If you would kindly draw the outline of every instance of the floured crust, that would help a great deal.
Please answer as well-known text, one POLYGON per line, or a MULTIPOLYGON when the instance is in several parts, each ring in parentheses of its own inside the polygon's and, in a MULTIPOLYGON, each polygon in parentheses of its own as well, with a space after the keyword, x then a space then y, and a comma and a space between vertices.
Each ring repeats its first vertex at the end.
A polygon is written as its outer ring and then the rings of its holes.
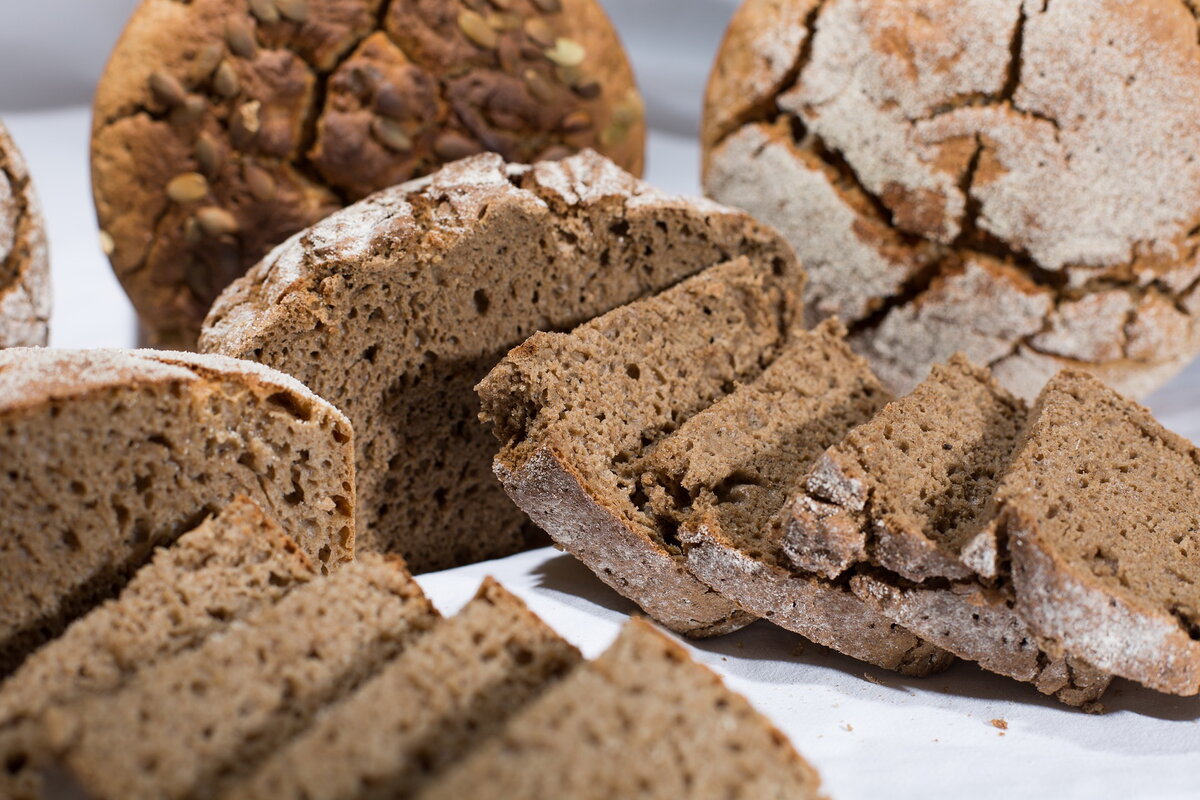
POLYGON ((956 3, 951 0, 841 0, 773 2, 750 0, 734 18, 710 80, 705 120, 705 185, 710 196, 747 209, 786 234, 812 275, 807 300, 811 319, 837 314, 856 332, 856 345, 895 393, 907 392, 952 347, 996 371, 1009 389, 1030 400, 1048 377, 1046 361, 1091 371, 1124 392, 1141 397, 1168 379, 1200 350, 1195 298, 1200 266, 1200 166, 1192 156, 1200 147, 1200 58, 1194 9, 1175 0, 956 3), (785 23, 801 29, 781 34, 785 23))
POLYGON ((43 346, 48 343, 51 300, 48 247, 42 211, 24 159, 4 126, 0 123, 0 348, 24 346, 43 346))

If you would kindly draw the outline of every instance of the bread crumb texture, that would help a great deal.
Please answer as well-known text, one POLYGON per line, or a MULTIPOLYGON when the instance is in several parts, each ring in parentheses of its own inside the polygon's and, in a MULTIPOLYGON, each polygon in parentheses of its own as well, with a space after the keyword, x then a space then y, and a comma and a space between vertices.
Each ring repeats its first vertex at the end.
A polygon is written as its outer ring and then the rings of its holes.
POLYGON ((977 364, 991 366, 1008 389, 1030 400, 1053 374, 1066 366, 1088 370, 1128 395, 1141 396, 1167 380, 1199 351, 1200 261, 1200 54, 1195 7, 1179 0, 991 0, 969 3, 941 0, 746 0, 732 22, 708 86, 704 130, 706 191, 716 199, 747 209, 787 235, 811 276, 805 307, 812 320, 837 314, 852 331, 854 344, 894 392, 908 391, 936 364, 960 349, 977 364))
POLYGON ((0 348, 24 346, 44 346, 48 343, 51 300, 48 247, 41 207, 24 159, 5 127, 0 123, 0 348))

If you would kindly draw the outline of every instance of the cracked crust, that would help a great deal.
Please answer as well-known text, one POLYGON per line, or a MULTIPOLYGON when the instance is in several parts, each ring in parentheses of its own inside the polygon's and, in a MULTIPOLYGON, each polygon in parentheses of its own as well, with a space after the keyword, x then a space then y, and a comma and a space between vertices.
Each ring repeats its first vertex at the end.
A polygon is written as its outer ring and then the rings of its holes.
POLYGON ((501 10, 473 0, 166 0, 143 0, 129 21, 97 89, 92 140, 92 177, 103 243, 118 276, 134 303, 150 341, 159 346, 193 347, 205 312, 221 290, 280 242, 333 211, 375 191, 436 170, 439 165, 489 149, 519 163, 554 158, 592 146, 637 174, 642 170, 645 131, 642 104, 628 60, 612 26, 595 0, 511 0, 501 10))
POLYGON ((24 159, 5 127, 0 123, 0 347, 44 346, 48 343, 51 300, 48 248, 42 212, 24 159))
POLYGON ((1200 258, 1200 124, 1200 52, 1193 9, 1177 0, 1058 0, 1005 0, 967 4, 944 0, 791 0, 747 0, 732 22, 709 82, 705 122, 705 185, 709 196, 747 209, 788 236, 811 275, 807 304, 811 320, 839 314, 891 389, 905 393, 952 347, 997 370, 1007 387, 1030 400, 1049 376, 1044 362, 1090 370, 1123 392, 1141 397, 1169 378, 1200 350, 1195 297, 1200 258))

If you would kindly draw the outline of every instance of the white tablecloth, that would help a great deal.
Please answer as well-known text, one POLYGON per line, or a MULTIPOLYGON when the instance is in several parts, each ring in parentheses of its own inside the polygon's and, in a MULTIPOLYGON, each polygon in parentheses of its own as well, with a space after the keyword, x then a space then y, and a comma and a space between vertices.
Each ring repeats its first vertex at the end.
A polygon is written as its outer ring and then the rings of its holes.
MULTIPOLYGON (((1024 685, 985 673, 971 664, 958 664, 947 673, 927 680, 906 679, 826 651, 762 621, 736 634, 690 646, 696 657, 716 670, 788 734, 798 749, 823 773, 828 794, 840 800, 942 797, 1200 798, 1200 700, 1163 696, 1118 680, 1106 698, 1109 713, 1095 717, 1063 708, 1024 685)), ((87 111, 71 110, 6 115, 6 121, 27 156, 48 216, 56 297, 52 344, 64 347, 127 346, 135 341, 132 310, 99 251, 87 173, 87 111)), ((484 575, 493 575, 522 597, 555 628, 593 657, 611 641, 625 617, 635 609, 568 556, 547 549, 422 577, 421 582, 444 613, 453 612, 473 594, 484 575)), ((666 189, 697 192, 698 148, 692 139, 661 133, 652 139, 648 178, 666 189)), ((1157 395, 1151 403, 1170 427, 1195 439, 1200 432, 1196 400, 1200 367, 1194 367, 1157 395)))

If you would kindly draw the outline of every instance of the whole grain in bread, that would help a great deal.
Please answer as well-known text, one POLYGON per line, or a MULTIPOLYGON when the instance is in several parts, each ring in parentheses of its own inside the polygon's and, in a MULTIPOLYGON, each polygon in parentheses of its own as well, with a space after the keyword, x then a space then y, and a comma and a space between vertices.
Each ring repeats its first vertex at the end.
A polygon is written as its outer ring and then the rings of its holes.
POLYGON ((143 0, 132 16, 99 83, 95 99, 91 150, 93 187, 107 254, 139 313, 151 345, 192 347, 206 312, 221 290, 286 238, 341 207, 381 189, 429 173, 444 163, 490 149, 522 164, 594 146, 634 173, 641 172, 645 137, 642 103, 623 47, 597 0, 511 0, 498 7, 456 0, 143 0))
POLYGON ((150 562, 138 571, 118 597, 99 606, 70 625, 63 635, 37 650, 0 688, 0 796, 12 800, 36 800, 43 796, 38 771, 44 764, 37 742, 38 721, 46 709, 75 701, 85 694, 117 691, 136 679, 137 673, 175 654, 196 647, 208 637, 258 609, 271 604, 319 575, 308 558, 254 502, 240 496, 168 548, 156 550, 150 562))
POLYGON ((293 374, 348 413, 357 434, 360 548, 401 552, 417 573, 513 553, 528 542, 532 528, 489 473, 495 443, 476 420, 480 408, 472 387, 513 347, 538 330, 570 328, 612 308, 669 285, 712 264, 743 254, 788 274, 799 272, 789 248, 778 235, 739 213, 702 201, 667 196, 632 178, 602 157, 592 152, 529 167, 505 166, 497 156, 484 155, 448 166, 426 181, 389 190, 335 215, 285 245, 224 293, 205 324, 204 350, 254 359, 293 374))
POLYGON ((113 595, 159 545, 168 544, 241 493, 261 504, 321 569, 333 569, 353 556, 354 540, 354 481, 352 432, 346 417, 290 377, 253 363, 220 357, 117 350, 77 351, 15 348, 0 351, 0 584, 0 675, 11 671, 32 650, 98 602, 113 595))
POLYGON ((25 160, 5 127, 0 123, 0 348, 20 346, 44 346, 48 342, 51 295, 48 251, 45 228, 40 206, 25 160))
POLYGON ((323 711, 308 731, 271 755, 249 777, 230 785, 222 796, 228 800, 275 800, 292 797, 310 800, 364 800, 388 798, 396 800, 414 795, 422 784, 457 761, 496 732, 507 719, 569 673, 581 660, 580 654, 495 581, 488 579, 461 612, 440 624, 393 660, 354 694, 323 711))
POLYGON ((791 298, 798 276, 775 276, 768 267, 743 258, 713 267, 664 292, 614 310, 566 334, 538 333, 512 352, 478 385, 485 420, 490 422, 502 446, 494 467, 509 496, 561 546, 571 552, 616 590, 639 604, 648 614, 674 630, 696 636, 715 635, 740 627, 751 619, 688 572, 673 521, 648 509, 642 480, 644 459, 655 443, 743 381, 757 377, 786 344, 795 324, 791 298))
POLYGON ((994 370, 1009 389, 1030 400, 1057 369, 1072 366, 1094 372, 1125 392, 1144 396, 1200 352, 1198 268, 1194 252, 1200 240, 1200 91, 1194 5, 1167 0, 966 3, 944 0, 746 0, 733 19, 709 81, 704 124, 705 186, 711 197, 749 210, 787 235, 812 278, 806 300, 812 318, 838 314, 856 334, 856 344, 892 391, 906 392, 957 349, 994 370))
POLYGON ((251 613, 198 646, 140 671, 137 680, 114 692, 83 697, 74 703, 49 709, 44 716, 42 734, 58 771, 92 800, 125 800, 212 797, 270 753, 304 730, 321 708, 348 695, 388 661, 433 627, 439 617, 398 558, 369 554, 330 575, 291 592, 274 604, 251 613))
POLYGON ((1063 372, 1049 382, 1039 398, 1011 466, 997 494, 1005 518, 1017 611, 1051 648, 1161 691, 1194 696, 1200 689, 1200 565, 1196 558, 1200 521, 1195 495, 1200 484, 1200 454, 1189 442, 1158 425, 1149 411, 1081 373, 1063 372))
POLYGON ((424 800, 508 797, 532 800, 633 797, 649 800, 686 797, 701 800, 771 799, 814 800, 819 797, 819 775, 794 750, 787 739, 742 698, 725 687, 717 675, 692 661, 685 650, 637 618, 626 625, 615 644, 596 661, 577 669, 509 721, 503 730, 417 796, 424 800))

